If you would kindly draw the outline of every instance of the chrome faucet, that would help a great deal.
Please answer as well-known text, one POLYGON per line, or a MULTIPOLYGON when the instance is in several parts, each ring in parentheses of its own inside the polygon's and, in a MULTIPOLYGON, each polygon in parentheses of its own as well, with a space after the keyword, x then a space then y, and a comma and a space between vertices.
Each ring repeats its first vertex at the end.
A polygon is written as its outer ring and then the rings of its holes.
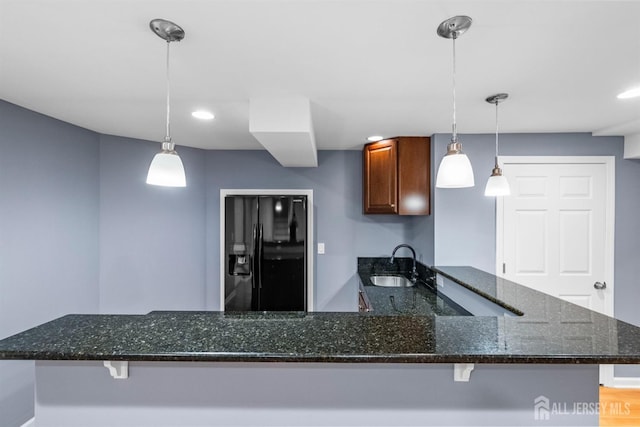
POLYGON ((394 262, 395 254, 397 250, 403 247, 407 248, 411 251, 413 258, 413 262, 410 280, 414 283, 417 281, 418 275, 416 267, 416 253, 415 251, 410 245, 406 244, 400 244, 393 249, 392 254, 390 258, 389 263, 393 263, 394 262))

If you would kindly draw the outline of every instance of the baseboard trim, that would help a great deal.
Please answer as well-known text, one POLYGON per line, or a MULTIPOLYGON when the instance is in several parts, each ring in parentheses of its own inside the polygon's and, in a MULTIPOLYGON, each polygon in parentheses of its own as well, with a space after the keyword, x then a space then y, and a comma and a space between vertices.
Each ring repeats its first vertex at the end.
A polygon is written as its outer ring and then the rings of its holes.
POLYGON ((640 377, 617 377, 613 374, 615 374, 614 365, 611 364, 599 365, 599 374, 600 384, 606 387, 617 388, 640 388, 640 377))
POLYGON ((34 427, 35 425, 35 418, 31 418, 20 427, 34 427))
POLYGON ((640 388, 640 377, 614 377, 612 387, 617 388, 640 388))

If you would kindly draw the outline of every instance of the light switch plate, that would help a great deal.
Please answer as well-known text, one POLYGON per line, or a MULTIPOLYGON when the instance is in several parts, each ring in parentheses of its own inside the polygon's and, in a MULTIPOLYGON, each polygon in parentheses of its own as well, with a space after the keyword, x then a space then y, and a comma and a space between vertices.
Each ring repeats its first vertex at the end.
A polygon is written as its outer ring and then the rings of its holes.
POLYGON ((323 243, 318 243, 317 246, 317 253, 320 254, 325 254, 325 244, 323 243))

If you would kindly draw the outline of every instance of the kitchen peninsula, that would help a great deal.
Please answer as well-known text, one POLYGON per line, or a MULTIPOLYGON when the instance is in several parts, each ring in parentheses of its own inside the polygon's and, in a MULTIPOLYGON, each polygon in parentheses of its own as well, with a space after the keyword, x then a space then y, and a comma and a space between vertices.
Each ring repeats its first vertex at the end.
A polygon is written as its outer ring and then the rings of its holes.
MULTIPOLYGON (((533 400, 541 395, 551 399, 571 399, 576 402, 597 401, 598 363, 640 363, 640 328, 582 308, 470 267, 435 267, 437 273, 495 301, 525 313, 521 316, 428 316, 415 314, 359 313, 288 313, 152 312, 146 315, 68 315, 0 341, 0 359, 36 359, 37 400, 36 415, 37 425, 156 425, 161 419, 164 425, 245 425, 257 422, 264 425, 291 424, 445 424, 447 420, 457 425, 473 419, 473 425, 484 424, 478 413, 486 405, 508 410, 503 422, 532 423, 533 400), (129 361, 129 379, 112 379, 99 361, 129 361), (478 363, 468 383, 454 382, 452 364, 478 363), (442 406, 461 405, 466 409, 443 417, 442 406), (526 380, 530 390, 517 397, 512 393, 526 380), (238 415, 240 405, 254 406, 254 412, 238 415), (314 414, 301 422, 301 412, 314 414), (571 384, 568 395, 563 384, 571 384)), ((592 414, 557 415, 555 423, 589 425, 598 419, 592 414)), ((494 417, 485 425, 497 425, 494 417)))
POLYGON ((565 364, 640 363, 640 328, 567 302, 470 267, 434 267, 436 272, 469 288, 487 298, 524 313, 520 316, 433 316, 416 313, 393 314, 374 311, 366 315, 355 313, 250 312, 246 313, 157 311, 144 315, 68 315, 0 341, 0 359, 87 360, 253 362, 429 363, 561 363, 565 364))

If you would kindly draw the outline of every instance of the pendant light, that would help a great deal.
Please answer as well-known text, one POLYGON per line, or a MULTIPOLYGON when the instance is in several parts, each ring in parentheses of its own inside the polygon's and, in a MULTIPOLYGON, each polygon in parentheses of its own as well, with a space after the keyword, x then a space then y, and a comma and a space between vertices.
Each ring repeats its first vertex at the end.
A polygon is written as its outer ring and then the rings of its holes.
POLYGON ((171 187, 186 187, 186 181, 183 163, 175 150, 175 144, 172 142, 170 134, 170 100, 169 57, 170 43, 174 41, 181 41, 184 37, 185 33, 181 27, 174 23, 163 19, 153 19, 149 25, 152 31, 167 42, 166 69, 166 135, 162 147, 162 151, 154 156, 149 169, 146 181, 147 184, 171 187))
POLYGON ((498 107, 499 103, 507 99, 509 94, 503 93, 498 94, 487 97, 486 102, 493 104, 495 104, 496 110, 496 121, 495 144, 495 165, 485 187, 485 196, 506 196, 510 195, 510 189, 508 181, 503 175, 498 163, 499 140, 498 117, 498 107))
POLYGON ((447 152, 441 161, 436 180, 436 187, 443 188, 462 188, 474 186, 474 178, 472 166, 467 156, 461 151, 462 147, 460 142, 458 141, 456 119, 456 66, 455 43, 456 39, 470 28, 472 20, 469 16, 455 16, 444 21, 438 26, 437 33, 440 37, 453 39, 453 113, 452 136, 451 142, 447 145, 447 152))

